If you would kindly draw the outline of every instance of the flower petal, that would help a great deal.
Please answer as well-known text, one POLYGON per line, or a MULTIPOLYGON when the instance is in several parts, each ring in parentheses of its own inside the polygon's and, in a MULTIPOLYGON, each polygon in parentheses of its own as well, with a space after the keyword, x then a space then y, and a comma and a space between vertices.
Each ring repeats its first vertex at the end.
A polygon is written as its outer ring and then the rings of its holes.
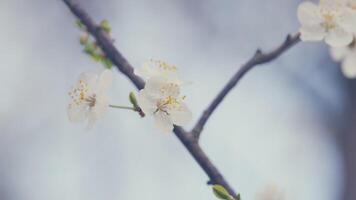
POLYGON ((348 57, 347 56, 341 66, 342 71, 344 75, 348 78, 356 78, 356 54, 351 55, 351 53, 348 57))
POLYGON ((136 75, 140 76, 145 79, 147 79, 155 75, 154 69, 147 63, 145 63, 141 68, 133 70, 136 75))
POLYGON ((340 26, 349 32, 356 33, 356 10, 346 9, 345 10, 343 16, 340 20, 340 23, 339 21, 340 26))
POLYGON ((101 118, 107 111, 109 107, 109 100, 108 96, 104 95, 99 95, 96 97, 95 106, 90 109, 90 115, 92 115, 96 116, 97 119, 101 118))
POLYGON ((154 114, 155 124, 158 129, 164 133, 167 133, 172 132, 173 128, 173 124, 170 118, 166 113, 162 112, 156 112, 158 113, 154 114))
POLYGON ((311 2, 307 1, 300 4, 297 11, 297 15, 298 19, 302 26, 314 26, 321 23, 321 19, 318 16, 319 9, 317 5, 311 2))
POLYGON ((137 100, 138 104, 145 114, 152 114, 156 111, 157 107, 156 105, 156 101, 153 99, 148 95, 146 93, 145 88, 138 93, 137 100))
POLYGON ((81 104, 82 105, 77 105, 73 103, 70 103, 68 107, 67 112, 69 120, 69 121, 74 122, 81 122, 85 120, 88 115, 88 109, 85 105, 81 104))
POLYGON ((329 31, 328 35, 326 35, 325 40, 326 43, 333 47, 340 47, 349 45, 353 40, 353 34, 346 31, 340 27, 335 27, 329 31))
POLYGON ((349 51, 349 47, 332 47, 334 48, 330 48, 330 54, 334 61, 340 61, 346 57, 350 50, 349 51))
POLYGON ((87 86, 91 88, 94 87, 94 86, 96 83, 98 76, 98 75, 93 73, 87 72, 83 72, 85 73, 81 73, 79 79, 79 80, 84 81, 87 85, 87 86))
POLYGON ((171 82, 165 78, 161 77, 153 77, 149 79, 148 79, 146 83, 145 88, 146 94, 152 97, 153 98, 164 98, 170 96, 174 97, 178 97, 180 93, 180 85, 174 82, 171 82))
POLYGON ((320 25, 315 25, 317 26, 303 26, 300 28, 301 38, 302 41, 319 41, 325 38, 326 32, 324 28, 320 25))
POLYGON ((172 110, 169 111, 171 118, 174 124, 178 125, 179 126, 184 126, 188 124, 192 119, 192 114, 190 110, 188 108, 184 103, 181 103, 180 107, 179 105, 179 108, 172 110))
POLYGON ((105 92, 108 90, 112 83, 113 75, 112 76, 112 71, 107 69, 103 71, 100 76, 97 83, 97 91, 98 93, 105 92))

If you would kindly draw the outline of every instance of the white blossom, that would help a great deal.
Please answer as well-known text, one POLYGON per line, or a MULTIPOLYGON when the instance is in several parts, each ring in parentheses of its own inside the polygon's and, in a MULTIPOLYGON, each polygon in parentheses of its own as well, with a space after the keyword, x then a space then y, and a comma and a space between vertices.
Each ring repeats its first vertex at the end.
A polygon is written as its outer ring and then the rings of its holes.
POLYGON ((153 115, 156 125, 158 129, 165 133, 173 131, 173 124, 183 126, 190 122, 192 117, 192 114, 184 102, 184 97, 180 96, 180 85, 174 82, 170 82, 166 77, 155 76, 147 80, 146 84, 144 89, 139 92, 137 100, 139 105, 145 114, 149 115, 153 115))
POLYGON ((316 41, 325 40, 325 42, 331 46, 336 47, 345 46, 351 43, 353 39, 353 32, 356 26, 355 21, 352 16, 352 12, 346 8, 344 0, 321 0, 318 5, 308 1, 301 3, 297 10, 298 18, 301 24, 300 32, 301 34, 301 40, 306 41, 316 41))
POLYGON ((179 83, 180 85, 181 81, 178 78, 177 67, 173 65, 171 65, 163 61, 150 59, 150 61, 145 63, 142 68, 138 69, 135 70, 135 74, 147 80, 154 77, 159 77, 164 78, 171 81, 172 82, 179 83))
POLYGON ((109 99, 106 93, 110 86, 112 82, 112 72, 109 70, 104 70, 98 78, 98 74, 88 73, 82 73, 79 78, 79 80, 69 93, 70 98, 71 96, 71 101, 68 106, 68 117, 71 122, 87 122, 87 128, 91 128, 93 126, 94 122, 101 118, 106 111, 109 105, 109 99))
POLYGON ((331 49, 331 54, 332 58, 336 61, 340 61, 341 63, 341 69, 344 75, 348 78, 356 78, 356 47, 355 43, 352 43, 351 45, 344 47, 336 47, 331 49))
POLYGON ((349 0, 346 2, 346 6, 351 14, 351 16, 350 20, 349 20, 352 25, 350 26, 352 26, 351 30, 355 35, 356 33, 356 0, 349 0))

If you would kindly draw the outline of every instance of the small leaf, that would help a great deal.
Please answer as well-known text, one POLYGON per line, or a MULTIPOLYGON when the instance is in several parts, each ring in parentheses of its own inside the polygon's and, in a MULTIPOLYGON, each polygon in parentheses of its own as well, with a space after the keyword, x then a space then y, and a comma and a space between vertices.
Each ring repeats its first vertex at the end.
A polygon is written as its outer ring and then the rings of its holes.
POLYGON ((217 198, 225 200, 231 200, 233 199, 226 189, 223 186, 219 185, 215 184, 217 185, 213 185, 213 192, 217 198))
POLYGON ((86 31, 86 27, 79 19, 78 21, 77 19, 76 24, 80 30, 85 31, 86 31))
POLYGON ((106 33, 110 33, 111 31, 111 27, 108 21, 109 20, 103 20, 102 22, 101 20, 100 26, 106 33))
POLYGON ((88 42, 85 44, 84 51, 84 52, 90 55, 94 54, 96 49, 96 45, 93 43, 88 42))
POLYGON ((103 57, 101 55, 97 54, 95 52, 91 54, 90 55, 94 61, 99 62, 103 60, 103 57))
POLYGON ((103 57, 102 60, 101 60, 104 65, 107 69, 111 69, 113 65, 113 64, 110 59, 109 59, 105 57, 103 57))

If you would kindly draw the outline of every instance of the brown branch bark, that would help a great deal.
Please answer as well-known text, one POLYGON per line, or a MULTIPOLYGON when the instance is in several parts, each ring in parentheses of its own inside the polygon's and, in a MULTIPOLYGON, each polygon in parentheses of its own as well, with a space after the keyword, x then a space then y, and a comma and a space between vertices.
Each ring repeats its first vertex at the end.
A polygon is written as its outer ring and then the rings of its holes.
POLYGON ((299 39, 300 35, 299 32, 293 36, 288 35, 284 42, 279 46, 275 49, 267 53, 262 53, 262 50, 257 50, 253 57, 248 61, 237 71, 215 98, 208 107, 203 113, 195 126, 191 131, 197 140, 199 140, 200 135, 205 125, 212 114, 218 106, 224 99, 227 95, 237 84, 247 72, 256 66, 262 64, 267 63, 277 58, 286 51, 301 40, 299 39))
MULTIPOLYGON (((81 7, 78 3, 73 0, 63 0, 75 16, 86 26, 88 30, 95 38, 97 42, 104 52, 109 59, 111 60, 118 70, 128 77, 132 83, 136 86, 137 89, 141 89, 144 87, 144 83, 142 79, 137 76, 133 73, 133 68, 128 62, 115 47, 112 42, 110 38, 91 18, 81 7)), ((226 188, 229 193, 236 199, 239 199, 237 195, 230 185, 227 182, 218 169, 214 165, 207 156, 191 133, 186 132, 185 130, 180 127, 175 127, 174 132, 175 134, 195 160, 209 177, 209 183, 215 184, 219 184, 226 188)))

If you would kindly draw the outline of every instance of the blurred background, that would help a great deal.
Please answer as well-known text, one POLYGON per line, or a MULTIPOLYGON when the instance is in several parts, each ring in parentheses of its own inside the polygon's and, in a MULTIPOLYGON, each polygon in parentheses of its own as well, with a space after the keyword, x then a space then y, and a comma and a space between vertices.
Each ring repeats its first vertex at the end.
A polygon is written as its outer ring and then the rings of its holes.
MULTIPOLYGON (((82 71, 102 71, 102 66, 83 54, 79 41, 80 32, 75 25, 75 19, 61 0, 0 0, 0 59, 0 200, 31 200, 168 199, 174 200, 189 199, 215 200, 210 188, 205 184, 208 178, 195 162, 173 134, 161 134, 155 128, 150 118, 141 119, 134 113, 122 110, 112 110, 90 131, 85 131, 85 124, 70 124, 65 111, 70 98, 66 95, 82 71)), ((237 192, 246 200, 356 200, 356 83, 343 77, 338 64, 331 61, 327 46, 321 43, 301 43, 273 62, 253 69, 228 96, 210 119, 202 135, 201 145, 237 192)), ((292 0, 227 0, 223 1, 209 0, 80 0, 83 6, 96 21, 108 19, 113 29, 112 35, 118 48, 134 67, 139 67, 150 58, 161 59, 178 66, 182 79, 194 82, 183 90, 187 97, 187 102, 194 114, 194 123, 212 99, 232 75, 260 47, 264 50, 269 50, 280 44, 288 33, 296 33, 299 27, 296 15, 297 6, 302 1, 292 0)), ((127 94, 134 89, 133 85, 120 73, 115 73, 114 83, 109 93, 113 104, 128 105, 127 94)))

